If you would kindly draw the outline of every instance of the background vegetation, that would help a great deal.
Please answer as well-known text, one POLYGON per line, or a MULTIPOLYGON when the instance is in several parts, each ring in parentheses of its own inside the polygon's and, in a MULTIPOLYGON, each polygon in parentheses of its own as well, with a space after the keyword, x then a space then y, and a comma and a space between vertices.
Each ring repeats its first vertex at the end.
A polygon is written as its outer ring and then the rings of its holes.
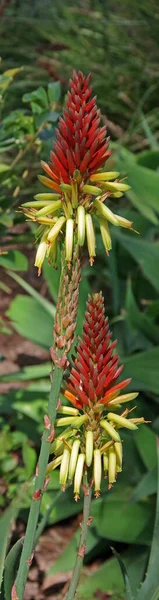
MULTIPOLYGON (((88 266, 87 253, 83 257, 83 275, 81 287, 78 326, 80 332, 88 291, 102 288, 114 338, 118 337, 118 351, 125 366, 124 377, 132 376, 131 389, 141 391, 136 413, 151 421, 151 425, 143 427, 133 434, 124 433, 124 469, 113 489, 107 493, 105 482, 100 499, 92 502, 93 525, 90 529, 84 569, 79 590, 79 598, 99 598, 106 600, 111 592, 117 600, 125 598, 124 586, 117 559, 111 555, 110 545, 120 552, 130 579, 133 597, 137 598, 137 591, 146 571, 151 544, 156 510, 156 495, 159 484, 157 474, 156 436, 159 432, 159 269, 159 115, 158 106, 159 78, 159 6, 156 0, 142 2, 125 0, 121 4, 115 1, 93 0, 73 3, 67 0, 55 1, 28 0, 24 3, 17 0, 0 3, 1 62, 0 91, 1 124, 0 129, 0 194, 1 276, 0 289, 2 304, 0 325, 2 338, 1 361, 1 492, 1 533, 3 541, 2 560, 9 543, 13 544, 24 529, 32 490, 25 482, 31 478, 36 464, 50 384, 49 380, 50 366, 48 350, 52 341, 52 330, 60 269, 56 273, 45 263, 40 281, 33 266, 35 250, 32 245, 34 238, 33 225, 26 224, 17 209, 21 203, 30 199, 42 188, 36 176, 40 171, 40 158, 48 158, 58 119, 63 107, 69 79, 74 68, 92 72, 93 89, 110 135, 113 152, 109 165, 127 176, 132 189, 123 200, 113 201, 117 213, 120 201, 120 213, 134 221, 134 227, 139 233, 112 231, 113 247, 110 257, 106 258, 99 235, 96 260, 93 269, 88 266), (9 530, 12 522, 12 536, 9 530)), ((62 522, 65 533, 68 523, 74 532, 67 546, 45 573, 46 580, 62 585, 61 575, 72 569, 78 540, 78 521, 72 519, 81 512, 82 500, 77 504, 73 500, 72 490, 68 488, 65 495, 59 491, 58 474, 54 472, 42 502, 42 515, 58 493, 58 499, 49 515, 49 526, 62 522)), ((153 595, 158 585, 158 572, 155 566, 151 594, 148 582, 143 598, 147 600, 157 600, 158 596, 153 595)), ((153 552, 158 534, 156 529, 152 547, 153 552)), ((57 587, 53 586, 50 593, 56 593, 57 587)))

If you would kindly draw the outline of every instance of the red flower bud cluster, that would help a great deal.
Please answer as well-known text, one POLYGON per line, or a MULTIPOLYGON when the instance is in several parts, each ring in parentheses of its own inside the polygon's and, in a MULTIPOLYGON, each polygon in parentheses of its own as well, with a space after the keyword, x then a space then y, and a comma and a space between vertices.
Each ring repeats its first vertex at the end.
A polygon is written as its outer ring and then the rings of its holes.
POLYGON ((50 155, 51 163, 48 165, 42 161, 42 165, 47 174, 54 180, 55 184, 54 189, 60 191, 59 186, 61 182, 69 183, 76 169, 82 174, 83 179, 86 179, 102 166, 109 157, 111 152, 107 151, 108 147, 109 138, 106 138, 106 126, 100 127, 100 110, 97 109, 96 101, 96 97, 90 98, 92 92, 92 88, 89 84, 90 78, 90 74, 86 77, 80 72, 77 73, 74 71, 72 80, 70 80, 70 90, 67 97, 66 106, 63 117, 60 117, 58 127, 56 130, 56 140, 54 144, 54 150, 50 155))
POLYGON ((83 408, 84 405, 88 405, 90 400, 93 404, 98 403, 106 405, 123 389, 130 383, 131 379, 127 379, 119 383, 116 382, 124 366, 119 366, 119 358, 117 353, 113 353, 118 341, 110 342, 112 334, 110 333, 108 319, 105 318, 104 307, 104 301, 101 293, 92 295, 88 300, 87 305, 87 311, 85 315, 85 319, 82 338, 79 342, 76 357, 67 382, 67 389, 64 395, 78 408, 83 408))

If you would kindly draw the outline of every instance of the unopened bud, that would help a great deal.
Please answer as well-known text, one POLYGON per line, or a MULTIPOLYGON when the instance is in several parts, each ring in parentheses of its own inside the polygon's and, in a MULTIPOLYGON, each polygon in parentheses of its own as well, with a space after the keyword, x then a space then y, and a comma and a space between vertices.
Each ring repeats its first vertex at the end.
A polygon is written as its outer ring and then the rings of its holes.
POLYGON ((77 464, 75 472, 74 481, 74 489, 75 499, 77 500, 79 496, 80 492, 81 483, 83 475, 84 466, 85 460, 85 455, 86 454, 82 453, 78 456, 77 464))
POLYGON ((122 471, 122 459, 123 453, 122 448, 122 444, 121 442, 117 442, 114 444, 114 448, 116 453, 117 471, 119 472, 122 471))
POLYGON ((119 175, 119 172, 115 172, 111 171, 110 173, 109 171, 107 172, 96 173, 90 176, 90 181, 107 181, 116 179, 119 175))
POLYGON ((51 229, 48 235, 48 241, 51 242, 57 237, 66 220, 64 216, 63 218, 61 215, 53 227, 51 229))
POLYGON ((74 419, 73 426, 74 427, 78 429, 88 420, 88 416, 89 415, 85 414, 83 415, 82 415, 74 419))
POLYGON ((102 189, 103 187, 105 191, 106 190, 114 192, 119 191, 124 193, 125 192, 131 189, 129 185, 127 184, 122 183, 118 182, 105 182, 103 183, 102 184, 102 189))
POLYGON ((63 183, 61 184, 60 184, 59 188, 60 186, 60 189, 64 192, 71 193, 72 189, 70 184, 63 183))
POLYGON ((111 223, 116 226, 119 226, 118 220, 116 216, 114 214, 101 200, 97 199, 95 199, 93 204, 99 213, 100 214, 111 223))
POLYGON ((64 487, 67 481, 68 472, 70 457, 70 452, 68 448, 64 448, 63 454, 62 457, 61 465, 60 470, 60 484, 64 487))
POLYGON ((101 420, 100 423, 101 427, 105 430, 112 439, 117 442, 120 441, 120 437, 119 434, 110 423, 109 424, 107 420, 101 420))
POLYGON ((83 246, 85 239, 85 211, 84 207, 80 205, 77 210, 77 214, 78 230, 78 244, 81 246, 83 246))
POLYGON ((107 414, 107 418, 112 421, 116 424, 120 426, 120 427, 124 427, 131 430, 135 430, 137 429, 137 425, 130 420, 115 413, 111 413, 111 412, 107 414))
POLYGON ((60 195, 55 193, 39 193, 34 196, 35 200, 40 201, 45 201, 46 203, 56 201, 60 199, 60 195))
POLYGON ((75 472, 78 456, 80 445, 80 440, 78 439, 73 442, 70 458, 69 469, 69 473, 68 475, 70 480, 72 480, 75 472))
POLYGON ((49 463, 47 467, 46 472, 47 475, 53 470, 61 464, 62 459, 63 455, 59 455, 61 456, 56 457, 54 460, 49 463))
POLYGON ((34 264, 37 268, 38 266, 38 274, 39 276, 41 272, 41 268, 45 258, 47 250, 48 247, 46 242, 45 241, 41 241, 38 247, 35 259, 35 263, 34 264))
POLYGON ((25 207, 28 208, 34 208, 38 209, 48 206, 48 201, 40 200, 36 200, 38 201, 30 201, 22 204, 22 207, 25 208, 25 207))
POLYGON ((56 419, 55 424, 56 427, 61 426, 61 427, 64 426, 72 425, 72 423, 74 427, 74 420, 75 422, 80 419, 80 417, 68 416, 69 417, 64 417, 56 419))
POLYGON ((89 185, 88 186, 87 184, 82 187, 82 192, 87 193, 85 194, 97 195, 101 194, 101 190, 100 188, 95 186, 89 185))
POLYGON ((71 415, 73 416, 77 416, 79 413, 78 409, 68 406, 64 406, 62 405, 58 408, 57 412, 61 414, 71 415))
POLYGON ((53 190, 58 191, 58 188, 57 183, 56 183, 52 180, 48 178, 47 177, 42 175, 38 175, 38 177, 39 181, 43 183, 43 185, 44 185, 49 188, 53 190))
POLYGON ((65 240, 66 246, 66 260, 67 262, 71 262, 72 258, 73 248, 73 235, 74 223, 73 219, 69 218, 66 222, 66 236, 65 240))
POLYGON ((108 475, 109 485, 113 484, 116 480, 116 453, 114 447, 111 447, 109 450, 109 458, 108 471, 108 475))
POLYGON ((124 228, 132 229, 133 222, 119 215, 115 215, 117 218, 120 226, 122 226, 124 228))
POLYGON ((103 464, 104 474, 106 475, 108 471, 109 464, 109 460, 108 455, 109 454, 105 453, 103 455, 103 464))
POLYGON ((90 466, 92 462, 93 452, 93 441, 94 443, 93 436, 93 432, 91 431, 87 431, 86 434, 86 463, 88 467, 90 466))
POLYGON ((107 254, 109 254, 110 249, 111 251, 112 245, 111 237, 107 221, 104 218, 100 217, 99 218, 99 222, 101 234, 104 246, 107 254))
POLYGON ((86 214, 86 230, 87 240, 88 250, 91 262, 93 263, 93 258, 96 254, 95 251, 96 242, 95 244, 95 236, 93 222, 92 218, 90 214, 86 214))
POLYGON ((95 495, 98 497, 100 494, 101 481, 102 473, 102 463, 101 454, 99 449, 95 449, 94 452, 94 481, 95 495))
POLYGON ((41 216, 46 215, 50 213, 56 212, 61 206, 61 200, 57 200, 52 203, 48 204, 39 210, 36 214, 36 218, 41 216))
POLYGON ((76 434, 76 429, 73 429, 70 427, 65 430, 55 439, 51 445, 51 448, 50 453, 61 454, 64 446, 64 441, 67 440, 68 440, 76 434))
POLYGON ((57 239, 55 239, 50 246, 48 246, 47 254, 48 262, 51 263, 56 267, 57 261, 58 248, 57 239))
POLYGON ((113 399, 108 402, 109 406, 114 406, 112 405, 120 404, 134 400, 138 395, 138 392, 133 392, 135 393, 130 393, 124 394, 113 399))

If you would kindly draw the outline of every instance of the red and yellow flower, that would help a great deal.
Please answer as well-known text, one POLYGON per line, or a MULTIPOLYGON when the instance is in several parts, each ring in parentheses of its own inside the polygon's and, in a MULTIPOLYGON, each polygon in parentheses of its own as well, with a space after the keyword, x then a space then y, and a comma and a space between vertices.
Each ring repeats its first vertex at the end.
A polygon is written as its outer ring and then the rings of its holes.
POLYGON ((46 174, 39 176, 40 181, 52 191, 37 194, 34 201, 23 204, 22 209, 28 218, 38 223, 37 238, 40 242, 35 261, 40 273, 41 268, 45 255, 55 266, 57 253, 57 242, 65 236, 66 254, 67 263, 71 263, 74 241, 78 241, 80 248, 84 245, 86 237, 90 261, 92 265, 96 252, 96 243, 94 227, 94 215, 97 214, 102 238, 107 254, 111 248, 111 238, 108 223, 132 229, 132 222, 113 213, 105 202, 112 198, 120 198, 130 187, 119 179, 119 172, 101 171, 111 153, 108 148, 109 139, 106 135, 106 127, 100 125, 100 112, 97 108, 96 97, 91 98, 92 88, 89 83, 90 75, 86 77, 80 72, 74 72, 70 85, 63 117, 60 117, 53 149, 50 154, 50 161, 48 165, 45 161, 40 162, 46 174))
POLYGON ((116 480, 117 473, 122 470, 122 438, 119 431, 124 428, 134 431, 140 423, 145 423, 144 418, 128 418, 131 411, 127 408, 123 410, 122 406, 136 399, 138 393, 123 392, 132 379, 126 379, 119 382, 118 380, 123 368, 119 363, 119 357, 115 350, 117 341, 111 341, 111 335, 108 320, 105 316, 104 309, 104 302, 101 292, 93 295, 88 299, 82 338, 78 342, 76 357, 68 378, 62 391, 64 396, 72 406, 63 406, 61 402, 58 409, 60 415, 55 422, 56 432, 58 427, 65 428, 61 434, 55 438, 52 447, 55 457, 48 467, 48 472, 60 465, 60 482, 64 490, 67 481, 74 482, 74 488, 75 500, 79 497, 81 485, 87 475, 88 479, 94 483, 95 497, 99 496, 100 492, 102 473, 108 477, 109 489, 116 480))

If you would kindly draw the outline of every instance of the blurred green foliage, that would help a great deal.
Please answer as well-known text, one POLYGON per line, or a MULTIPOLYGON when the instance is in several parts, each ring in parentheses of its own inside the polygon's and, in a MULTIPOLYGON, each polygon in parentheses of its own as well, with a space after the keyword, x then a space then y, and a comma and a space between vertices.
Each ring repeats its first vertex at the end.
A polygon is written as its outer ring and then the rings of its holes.
MULTIPOLYGON (((77 331, 81 331, 87 296, 90 290, 103 290, 106 308, 114 338, 118 337, 118 351, 125 366, 124 377, 132 376, 131 389, 141 391, 135 414, 142 414, 152 423, 131 435, 124 433, 124 469, 113 489, 108 492, 104 481, 100 499, 92 502, 93 523, 89 533, 85 564, 100 558, 104 562, 97 571, 80 582, 79 597, 93 599, 97 589, 112 591, 114 598, 158 600, 156 575, 149 573, 142 589, 137 592, 147 570, 149 552, 151 547, 149 567, 157 569, 155 559, 158 534, 158 508, 156 514, 156 493, 159 486, 157 471, 156 437, 159 433, 158 407, 159 403, 159 209, 158 191, 159 187, 158 103, 159 9, 157 1, 140 3, 125 0, 121 3, 98 0, 73 3, 67 1, 53 2, 47 0, 45 7, 41 1, 21 3, 14 0, 7 4, 0 23, 2 42, 2 56, 0 84, 1 104, 0 151, 0 224, 1 246, 0 264, 21 289, 11 302, 0 324, 0 330, 9 336, 12 329, 45 349, 49 348, 52 342, 52 328, 59 281, 60 267, 56 273, 44 262, 43 280, 49 293, 49 299, 28 282, 29 265, 24 251, 34 239, 33 225, 23 225, 19 232, 17 227, 24 223, 22 215, 16 211, 19 204, 32 198, 41 188, 37 178, 41 158, 47 159, 55 136, 55 128, 62 109, 69 76, 74 68, 93 72, 93 90, 98 96, 98 102, 113 138, 112 147, 113 152, 108 167, 118 169, 123 176, 127 175, 131 188, 124 199, 112 201, 115 211, 132 220, 136 232, 112 231, 113 247, 110 257, 106 256, 97 231, 97 257, 92 270, 87 263, 87 254, 84 255, 77 331), (121 551, 121 562, 117 563, 116 555, 111 558, 110 545, 121 551), (155 513, 156 517, 155 534, 152 541, 155 513), (124 575, 125 591, 120 566, 124 575)), ((18 382, 20 389, 13 389, 0 396, 1 410, 1 476, 6 493, 1 496, 1 508, 11 506, 3 516, 1 531, 5 543, 2 549, 2 563, 6 551, 9 521, 19 515, 26 521, 31 495, 31 484, 24 496, 23 489, 26 481, 33 476, 38 453, 49 389, 50 362, 39 365, 30 365, 22 368, 19 372, 1 377, 2 383, 18 382)), ((49 516, 50 525, 81 512, 82 498, 77 505, 73 499, 72 491, 69 487, 58 499, 49 516)), ((67 571, 72 568, 78 541, 77 531, 67 548, 49 572, 67 571)), ((42 511, 44 515, 55 494, 59 492, 58 474, 54 473, 43 498, 42 511)), ((5 291, 3 280, 0 287, 5 291)))

